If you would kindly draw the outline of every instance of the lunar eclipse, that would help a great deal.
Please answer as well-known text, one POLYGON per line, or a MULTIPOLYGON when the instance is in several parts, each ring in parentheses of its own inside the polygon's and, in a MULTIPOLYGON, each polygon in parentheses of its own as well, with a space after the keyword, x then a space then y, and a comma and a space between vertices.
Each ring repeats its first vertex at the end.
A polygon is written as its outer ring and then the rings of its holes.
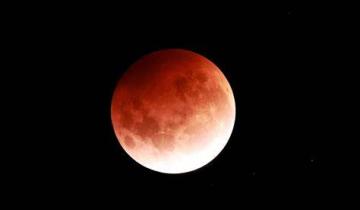
POLYGON ((118 82, 114 91, 111 107, 111 115, 112 123, 117 139, 122 147, 130 157, 143 166, 155 171, 172 174, 183 173, 195 170, 205 165, 211 161, 222 151, 231 135, 235 120, 235 102, 232 90, 227 80, 219 68, 205 57, 191 51, 180 49, 167 49, 151 53, 141 58, 132 65, 118 82))

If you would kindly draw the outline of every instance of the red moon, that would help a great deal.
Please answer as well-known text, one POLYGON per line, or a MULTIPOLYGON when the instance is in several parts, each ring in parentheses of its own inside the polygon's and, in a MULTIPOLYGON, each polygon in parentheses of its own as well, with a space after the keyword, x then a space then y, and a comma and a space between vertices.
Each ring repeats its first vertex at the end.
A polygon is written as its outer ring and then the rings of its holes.
POLYGON ((179 49, 168 49, 154 52, 144 56, 132 65, 118 82, 113 95, 111 107, 111 117, 114 130, 120 144, 130 157, 143 166, 158 172, 174 174, 187 172, 195 170, 207 164, 219 154, 225 146, 232 132, 235 120, 235 102, 232 90, 227 80, 219 68, 205 57, 191 51, 179 49))

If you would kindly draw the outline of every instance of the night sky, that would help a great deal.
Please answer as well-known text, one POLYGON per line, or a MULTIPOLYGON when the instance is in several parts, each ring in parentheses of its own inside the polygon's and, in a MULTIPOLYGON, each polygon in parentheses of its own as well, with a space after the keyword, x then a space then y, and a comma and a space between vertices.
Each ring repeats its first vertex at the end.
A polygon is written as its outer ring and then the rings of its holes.
MULTIPOLYGON (((121 5, 109 8, 95 5, 86 5, 70 7, 65 10, 45 11, 46 15, 37 17, 26 29, 31 32, 32 47, 39 45, 37 61, 42 60, 41 68, 48 69, 30 74, 38 78, 40 85, 32 90, 34 97, 29 106, 34 110, 32 117, 40 119, 42 123, 36 128, 40 131, 38 137, 42 140, 25 170, 33 174, 27 177, 30 184, 28 190, 39 187, 44 194, 64 189, 63 197, 71 197, 75 200, 79 197, 92 198, 115 193, 119 200, 128 198, 130 190, 142 193, 157 190, 163 195, 180 195, 183 190, 189 193, 202 193, 216 197, 230 194, 255 198, 261 194, 265 197, 279 191, 285 196, 295 192, 315 198, 322 187, 322 169, 324 161, 323 147, 327 141, 323 134, 329 132, 328 127, 330 123, 329 108, 326 103, 331 93, 328 78, 329 70, 324 66, 330 54, 329 38, 325 33, 327 25, 316 11, 296 4, 287 6, 244 4, 224 5, 215 4, 204 6, 169 3, 161 6, 141 3, 127 6, 121 5), (111 124, 110 108, 113 91, 117 82, 130 65, 143 55, 163 48, 180 48, 190 50, 205 56, 220 68, 228 80, 233 90, 236 103, 236 120, 232 136, 223 151, 209 164, 193 172, 177 175, 166 175, 146 169, 131 159, 119 145, 111 124)), ((159 194, 152 192, 144 196, 156 198, 159 194)))

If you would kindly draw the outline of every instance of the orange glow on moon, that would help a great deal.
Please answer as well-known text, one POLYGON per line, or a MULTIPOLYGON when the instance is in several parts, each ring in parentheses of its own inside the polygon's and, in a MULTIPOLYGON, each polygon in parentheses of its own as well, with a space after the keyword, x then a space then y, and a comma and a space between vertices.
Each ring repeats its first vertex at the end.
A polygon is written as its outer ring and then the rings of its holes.
POLYGON ((215 158, 222 150, 228 141, 232 132, 235 120, 235 102, 232 90, 227 80, 219 68, 205 57, 187 50, 175 49, 155 51, 141 58, 129 68, 118 83, 114 92, 111 107, 111 115, 114 131, 122 147, 135 161, 147 168, 164 173, 182 173, 195 170, 205 165, 215 158))

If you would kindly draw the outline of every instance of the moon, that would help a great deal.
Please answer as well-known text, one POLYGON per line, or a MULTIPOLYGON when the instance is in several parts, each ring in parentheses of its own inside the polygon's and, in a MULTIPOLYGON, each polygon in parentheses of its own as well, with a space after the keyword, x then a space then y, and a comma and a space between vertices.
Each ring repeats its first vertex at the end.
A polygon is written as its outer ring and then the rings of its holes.
POLYGON ((154 171, 171 174, 185 173, 198 169, 212 161, 223 149, 231 136, 235 121, 235 99, 230 85, 221 70, 213 63, 203 56, 189 50, 177 49, 167 49, 150 53, 141 58, 130 67, 118 82, 114 91, 111 107, 111 120, 117 139, 122 147, 130 157, 143 166, 154 171))

